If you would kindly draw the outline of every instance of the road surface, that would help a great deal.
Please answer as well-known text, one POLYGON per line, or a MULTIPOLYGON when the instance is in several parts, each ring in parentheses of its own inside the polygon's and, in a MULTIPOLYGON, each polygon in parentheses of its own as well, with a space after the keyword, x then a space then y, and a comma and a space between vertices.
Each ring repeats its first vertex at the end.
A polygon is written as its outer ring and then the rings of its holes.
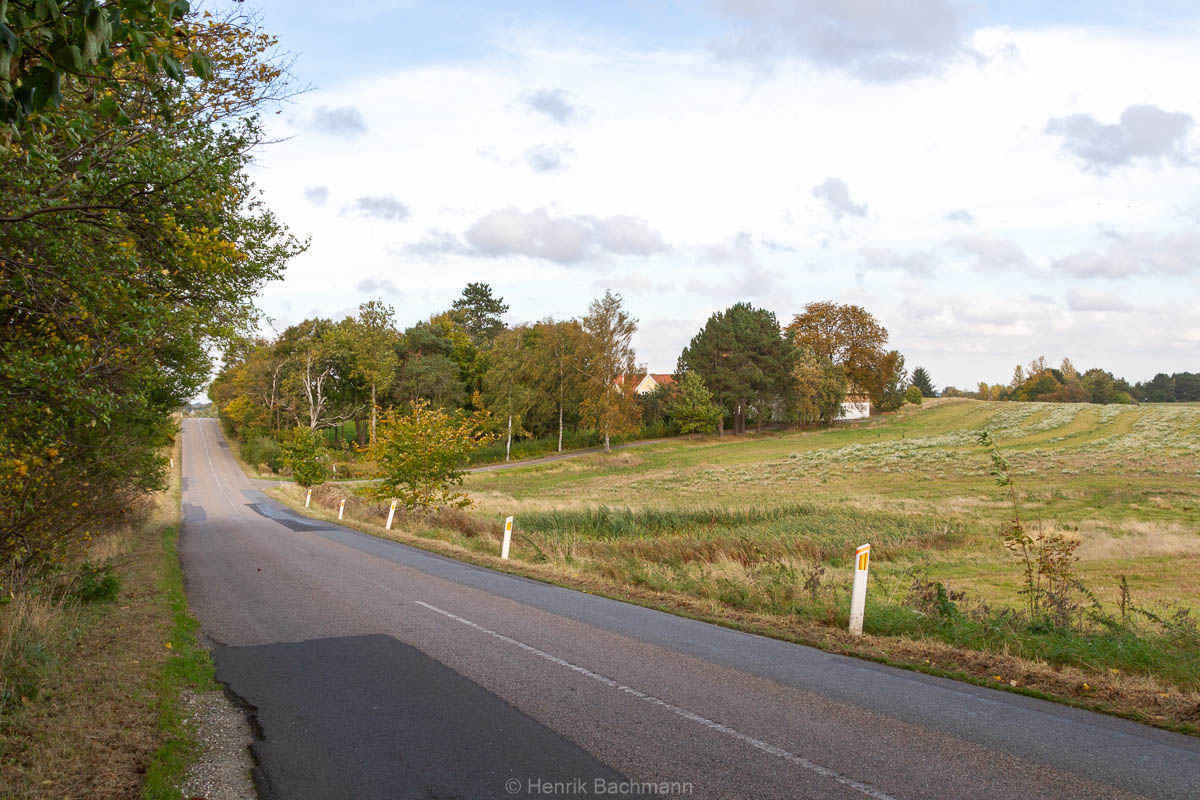
POLYGON ((214 419, 190 418, 183 431, 184 521, 180 549, 191 605, 212 645, 218 678, 246 705, 260 737, 253 747, 256 786, 265 798, 516 798, 547 797, 842 798, 1195 798, 1200 796, 1200 740, 1041 701, 859 661, 490 571, 292 513, 265 497, 236 465, 214 419))

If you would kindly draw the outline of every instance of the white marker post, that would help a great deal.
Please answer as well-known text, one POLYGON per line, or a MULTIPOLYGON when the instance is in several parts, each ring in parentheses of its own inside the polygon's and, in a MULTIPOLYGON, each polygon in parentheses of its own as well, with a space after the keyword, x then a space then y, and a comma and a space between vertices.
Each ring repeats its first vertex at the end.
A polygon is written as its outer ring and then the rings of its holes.
POLYGON ((343 519, 344 510, 346 499, 342 498, 339 505, 338 518, 339 521, 343 519))
POLYGON ((507 560, 509 557, 513 524, 513 516, 508 516, 505 521, 505 526, 501 556, 502 560, 507 560))
POLYGON ((174 464, 174 460, 172 456, 170 459, 170 467, 173 471, 175 465, 174 464))
POLYGON ((305 507, 308 508, 310 507, 311 498, 312 494, 312 490, 311 487, 308 491, 306 496, 305 507))
POLYGON ((852 593, 852 600, 849 625, 849 630, 852 635, 861 636, 863 631, 863 626, 870 551, 870 544, 863 544, 856 549, 855 560, 855 569, 852 593))
POLYGON ((391 530, 394 517, 398 501, 394 500, 391 503, 385 527, 386 530, 391 530))

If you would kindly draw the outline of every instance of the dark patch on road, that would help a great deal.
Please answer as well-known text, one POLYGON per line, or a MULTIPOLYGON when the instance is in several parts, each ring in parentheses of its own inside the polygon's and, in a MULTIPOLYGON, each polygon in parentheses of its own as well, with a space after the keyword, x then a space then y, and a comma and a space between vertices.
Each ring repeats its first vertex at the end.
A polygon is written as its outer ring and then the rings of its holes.
POLYGON ((272 520, 294 531, 328 531, 335 530, 327 525, 323 525, 293 514, 282 509, 276 505, 268 503, 251 503, 247 505, 257 513, 264 517, 272 520))
POLYGON ((181 477, 181 492, 187 492, 189 487, 189 479, 186 477, 181 477))
POLYGON ((203 523, 206 519, 206 513, 204 508, 199 505, 188 503, 182 504, 183 516, 183 521, 185 524, 196 523, 203 523))
POLYGON ((225 438, 223 437, 217 441, 218 446, 225 449, 229 449, 229 445, 225 438))
MULTIPOLYGON (((626 779, 587 752, 482 687, 411 646, 381 634, 252 646, 218 648, 213 653, 218 679, 252 711, 262 738, 251 746, 257 766, 252 770, 260 796, 267 800, 345 797, 359 800, 413 798, 594 797, 595 780, 618 784, 626 779), (544 782, 558 783, 562 790, 546 792, 544 782)), ((632 797, 630 793, 606 792, 604 797, 632 797)))

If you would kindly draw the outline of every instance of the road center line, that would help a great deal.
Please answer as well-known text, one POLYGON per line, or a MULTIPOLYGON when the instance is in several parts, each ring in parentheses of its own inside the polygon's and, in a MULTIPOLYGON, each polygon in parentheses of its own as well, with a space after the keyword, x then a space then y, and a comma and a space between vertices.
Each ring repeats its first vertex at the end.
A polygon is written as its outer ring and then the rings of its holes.
POLYGON ((890 795, 870 785, 843 775, 831 769, 688 710, 575 664, 505 635, 422 601, 412 601, 418 605, 558 665, 590 678, 609 687, 664 709, 680 717, 700 724, 710 729, 724 734, 756 749, 790 762, 821 776, 828 778, 878 800, 897 800, 890 795))

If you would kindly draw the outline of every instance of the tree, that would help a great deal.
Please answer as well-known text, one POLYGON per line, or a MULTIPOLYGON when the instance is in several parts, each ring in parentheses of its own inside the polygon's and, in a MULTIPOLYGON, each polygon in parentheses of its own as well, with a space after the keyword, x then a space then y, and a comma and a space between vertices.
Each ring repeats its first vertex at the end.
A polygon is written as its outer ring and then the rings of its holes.
POLYGON ((666 412, 680 427, 681 432, 686 434, 705 433, 715 430, 721 417, 721 410, 713 401, 712 393, 707 389, 699 372, 689 371, 682 374, 676 388, 670 395, 665 407, 666 412))
POLYGON ((471 282, 466 285, 460 298, 455 300, 452 305, 452 313, 476 345, 480 346, 490 343, 504 327, 501 316, 509 310, 509 306, 503 302, 503 298, 493 297, 491 288, 488 284, 471 282))
POLYGON ((629 380, 636 372, 635 355, 631 342, 638 322, 623 309, 621 295, 606 291, 602 298, 592 301, 581 325, 584 334, 580 370, 583 376, 581 414, 584 423, 604 433, 605 453, 611 453, 611 435, 634 429, 638 421, 639 405, 618 385, 620 379, 629 380))
POLYGON ((405 331, 403 339, 403 366, 395 389, 399 398, 412 402, 424 398, 441 407, 453 407, 461 405, 467 398, 459 366, 451 357, 455 347, 445 327, 431 322, 421 322, 405 331))
POLYGON ((796 387, 796 414, 801 423, 821 422, 829 426, 839 415, 847 390, 845 375, 843 368, 820 356, 809 347, 799 347, 793 374, 796 387))
MULTIPOLYGON (((773 313, 765 309, 756 309, 747 303, 738 303, 723 311, 713 314, 680 355, 676 370, 679 375, 692 370, 698 372, 724 412, 733 417, 735 434, 744 433, 746 413, 753 408, 759 421, 782 402, 792 402, 792 370, 795 354, 792 345, 782 338, 778 322, 773 313)), ((720 434, 724 431, 722 418, 718 427, 720 434)))
POLYGON ((370 419, 370 443, 375 441, 379 393, 388 391, 394 382, 399 364, 397 349, 401 342, 399 332, 395 330, 394 309, 378 300, 360 304, 358 319, 346 318, 344 330, 353 359, 353 373, 369 384, 371 412, 370 419))
POLYGON ((210 355, 256 328, 255 295, 266 282, 281 277, 288 259, 303 249, 259 202, 245 168, 262 137, 257 110, 279 91, 279 71, 252 32, 229 18, 161 18, 164 40, 145 30, 141 15, 185 8, 181 3, 92 3, 89 12, 80 3, 10 2, 0 14, 0 105, 4 106, 0 150, 0 575, 27 574, 34 565, 60 561, 77 553, 88 535, 127 522, 142 493, 162 487, 166 463, 161 454, 176 433, 172 413, 201 391, 213 366, 210 355), (182 81, 168 75, 180 49, 170 48, 171 62, 162 61, 160 45, 203 40, 215 70, 210 81, 182 81), (134 57, 133 44, 158 59, 155 72, 134 57), (108 15, 120 12, 129 27, 103 32, 108 15), (99 62, 114 58, 112 74, 99 62))
POLYGON ((879 376, 880 380, 878 408, 882 411, 893 411, 899 408, 905 401, 905 393, 908 387, 907 380, 907 371, 904 365, 904 358, 898 351, 892 350, 885 354, 879 365, 879 376))
MULTIPOLYGON (((135 3, 78 3, 66 2, 15 2, 10 10, 6 1, 0 5, 0 122, 17 132, 32 114, 62 107, 65 95, 81 89, 111 86, 143 71, 156 76, 160 71, 171 80, 183 83, 188 65, 196 78, 208 79, 214 68, 208 56, 191 45, 190 26, 183 24, 189 3, 164 0, 135 3)), ((116 117, 119 110, 104 110, 116 117)))
POLYGON ((462 485, 464 472, 470 452, 494 442, 486 412, 468 415, 460 411, 448 411, 432 406, 427 400, 418 400, 402 411, 394 410, 385 413, 380 423, 377 439, 368 452, 381 469, 382 479, 379 484, 364 490, 364 494, 381 499, 396 497, 409 509, 448 505, 463 507, 470 505, 469 496, 455 488, 462 485))
POLYGON ((937 393, 933 386, 929 374, 925 368, 918 366, 913 371, 911 377, 911 382, 913 386, 917 387, 923 397, 935 397, 937 393))
POLYGON ((299 424, 303 424, 314 430, 336 426, 355 417, 361 408, 354 403, 343 382, 351 372, 345 339, 339 336, 337 328, 327 319, 311 319, 290 327, 281 337, 281 346, 291 354, 290 367, 283 381, 284 391, 291 395, 291 406, 299 424))
POLYGON ((539 373, 536 383, 546 390, 557 413, 558 452, 563 450, 564 420, 568 403, 579 405, 582 401, 580 394, 584 334, 579 322, 575 320, 558 322, 548 319, 536 324, 535 329, 539 334, 535 345, 534 364, 539 373))
POLYGON ((284 462, 292 471, 292 475, 299 485, 307 487, 322 483, 328 476, 325 455, 319 434, 312 428, 299 427, 293 430, 282 445, 284 462))
POLYGON ((911 385, 905 390, 904 397, 904 402, 910 404, 914 404, 918 405, 922 404, 925 395, 923 395, 920 389, 915 385, 911 385))
POLYGON ((1157 373, 1152 380, 1145 385, 1144 393, 1145 401, 1153 403, 1175 402, 1175 383, 1172 376, 1164 373, 1157 373))
POLYGON ((530 384, 532 345, 529 327, 521 326, 514 329, 504 331, 497 335, 491 347, 488 370, 484 376, 484 391, 489 408, 503 417, 507 422, 505 460, 509 462, 513 437, 524 433, 522 426, 523 416, 535 402, 535 391, 530 384))
POLYGON ((888 333, 869 312, 857 305, 841 305, 830 302, 807 303, 804 313, 795 316, 787 331, 796 345, 811 347, 818 356, 844 368, 848 381, 859 389, 866 392, 877 406, 884 406, 884 388, 891 377, 884 363, 888 333))

